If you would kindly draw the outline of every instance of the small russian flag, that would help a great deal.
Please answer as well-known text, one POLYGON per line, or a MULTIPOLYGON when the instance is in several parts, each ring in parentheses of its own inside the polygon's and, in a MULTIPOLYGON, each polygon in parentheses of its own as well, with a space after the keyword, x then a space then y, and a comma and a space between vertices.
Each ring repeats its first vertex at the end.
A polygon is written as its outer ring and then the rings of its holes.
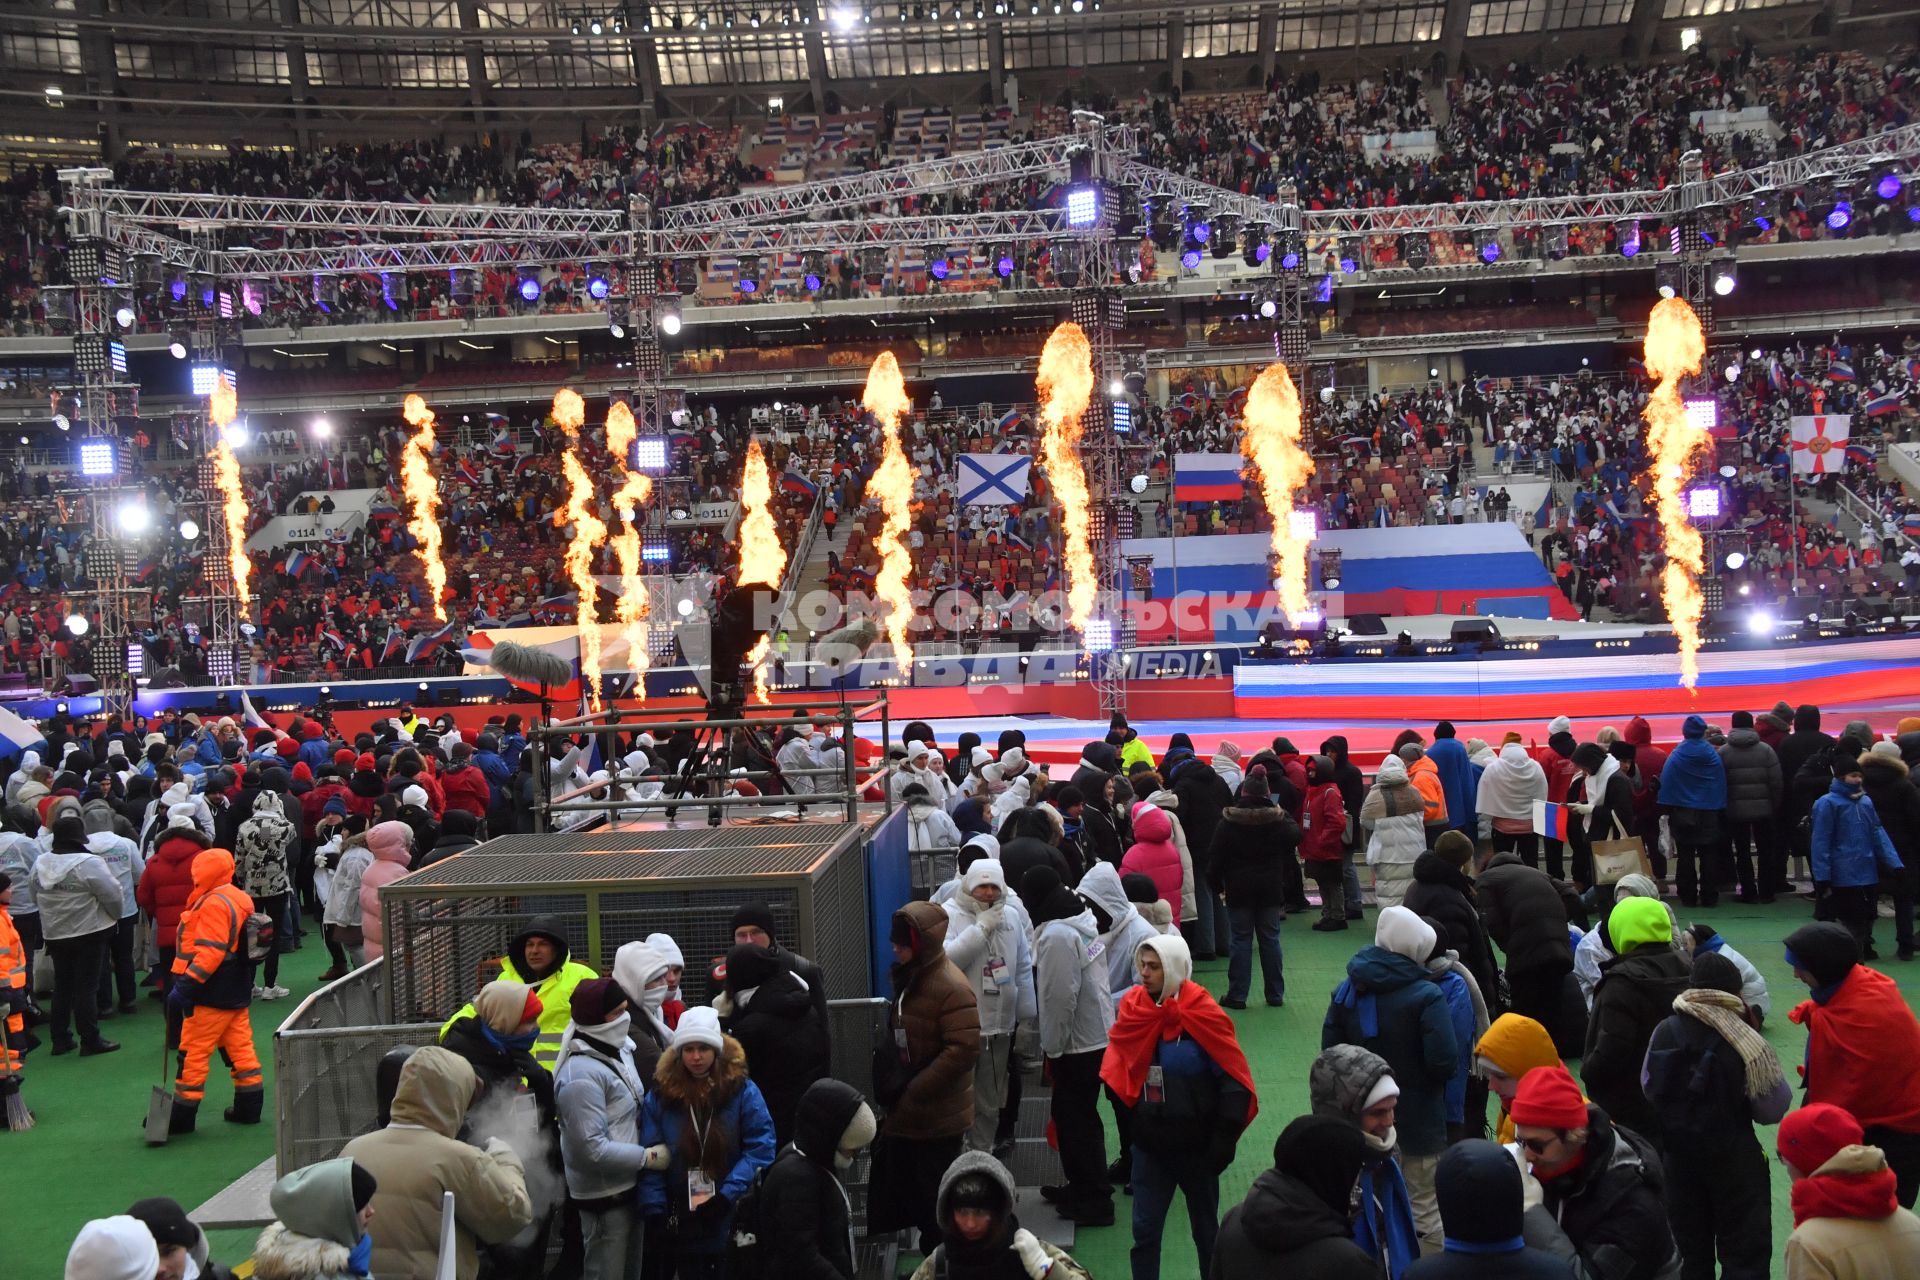
POLYGON ((296 550, 288 556, 286 563, 286 572, 289 577, 298 579, 312 562, 312 557, 305 552, 296 550))
POLYGON ((1417 435, 1423 430, 1424 425, 1422 420, 1416 412, 1409 410, 1401 414, 1401 423, 1417 435))
POLYGON ((1862 406, 1862 412, 1869 417, 1879 417, 1898 413, 1903 406, 1901 398, 1893 393, 1888 393, 1866 400, 1862 406))
POLYGON ((1871 449, 1865 446, 1851 443, 1845 446, 1844 455, 1847 462, 1862 466, 1873 465, 1876 460, 1871 449))
POLYGON ((478 473, 469 460, 463 457, 457 461, 457 469, 463 478, 471 485, 476 488, 481 487, 481 479, 478 473))
POLYGON ((819 494, 819 486, 798 472, 787 471, 782 474, 780 485, 784 492, 798 495, 811 499, 819 494))
POLYGON ((1827 376, 1836 381, 1854 381, 1855 375, 1852 366, 1847 362, 1835 359, 1830 361, 1827 370, 1827 376))
POLYGON ((1569 837, 1572 811, 1563 804, 1536 800, 1533 804, 1533 828, 1536 833, 1547 838, 1565 842, 1569 837))
POLYGON ((1000 418, 998 424, 999 430, 1003 432, 1010 431, 1022 424, 1026 419, 1024 412, 1017 408, 1012 408, 1000 418))

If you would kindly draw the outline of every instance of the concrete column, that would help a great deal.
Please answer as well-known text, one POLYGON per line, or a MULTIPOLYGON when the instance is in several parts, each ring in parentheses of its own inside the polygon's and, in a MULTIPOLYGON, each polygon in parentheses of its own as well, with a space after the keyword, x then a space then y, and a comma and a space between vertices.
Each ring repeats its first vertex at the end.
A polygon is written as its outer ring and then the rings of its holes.
POLYGON ((288 66, 289 94, 293 107, 293 124, 296 146, 304 150, 312 146, 312 131, 307 122, 306 100, 311 92, 311 76, 305 41, 297 33, 301 25, 301 0, 279 0, 279 21, 284 33, 283 44, 288 66))
POLYGON ((997 105, 1003 102, 1006 67, 1004 44, 1004 24, 998 20, 989 23, 986 31, 988 69, 992 102, 997 105))
MULTIPOLYGON (((488 81, 483 47, 479 40, 464 41, 463 53, 473 122, 477 133, 487 128, 487 97, 488 81)), ((460 26, 463 32, 479 32, 478 5, 472 0, 459 0, 457 7, 460 26)))
MULTIPOLYGON (((120 120, 121 106, 116 100, 120 93, 114 39, 110 27, 91 26, 84 29, 80 38, 83 78, 88 89, 103 96, 97 105, 99 116, 99 142, 103 161, 110 164, 118 159, 124 150, 123 129, 120 120)), ((86 0, 84 12, 89 16, 99 18, 109 17, 105 0, 86 0)))
POLYGON ((1447 0, 1444 12, 1440 44, 1440 51, 1444 60, 1446 70, 1450 75, 1459 69, 1469 17, 1471 0, 1447 0))
POLYGON ((1263 4, 1258 17, 1256 49, 1259 71, 1263 84, 1273 77, 1276 61, 1278 13, 1272 4, 1263 4))
POLYGON ((1183 87, 1184 33, 1184 18, 1178 14, 1172 14, 1167 21, 1167 70, 1172 88, 1179 89, 1183 87))
POLYGON ((803 42, 814 110, 818 113, 825 113, 829 79, 829 75, 823 39, 817 27, 809 27, 803 31, 803 42))

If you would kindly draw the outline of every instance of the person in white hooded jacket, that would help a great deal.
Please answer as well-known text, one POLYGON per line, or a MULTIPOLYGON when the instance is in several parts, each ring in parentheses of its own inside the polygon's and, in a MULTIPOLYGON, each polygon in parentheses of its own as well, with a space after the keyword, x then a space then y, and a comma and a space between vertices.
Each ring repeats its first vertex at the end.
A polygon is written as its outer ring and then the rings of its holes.
POLYGON ((633 1016, 629 1034, 635 1060, 643 1064, 653 1064, 672 1042, 673 1034, 664 1017, 664 1008, 675 987, 671 961, 666 951, 649 941, 632 941, 622 945, 615 953, 612 977, 629 997, 633 1016))
POLYGON ((928 795, 944 810, 954 790, 936 756, 925 742, 909 741, 904 744, 905 758, 897 765, 889 782, 889 790, 895 804, 903 803, 905 788, 917 783, 925 787, 928 795))
POLYGON ((118 924, 123 900, 121 888, 107 862, 89 849, 83 821, 76 811, 55 818, 51 831, 51 849, 36 860, 33 876, 42 929, 55 970, 55 986, 51 1022, 52 1053, 58 1055, 72 1050, 76 1033, 83 1057, 112 1051, 120 1046, 99 1036, 97 990, 108 942, 118 924))
POLYGON ((1110 979, 1094 915, 1051 866, 1032 867, 1022 883, 1022 900, 1035 923, 1034 954, 1041 1048, 1049 1066, 1053 1085, 1051 1112, 1066 1183, 1042 1188, 1040 1193, 1079 1226, 1099 1226, 1113 1223, 1112 1188, 1105 1155, 1104 1127, 1098 1115, 1099 1073, 1114 1009, 1110 979))
POLYGON ((107 963, 103 964, 98 992, 100 1009, 113 1007, 114 987, 118 988, 118 1011, 128 1015, 138 1008, 134 944, 139 915, 136 887, 146 863, 134 841, 115 832, 110 825, 103 825, 96 810, 82 818, 88 830, 87 848, 105 861, 121 887, 122 897, 118 920, 110 945, 107 963))
POLYGON ((204 797, 194 791, 185 780, 169 785, 156 800, 149 804, 140 832, 139 841, 142 850, 150 850, 159 833, 168 823, 168 811, 173 805, 186 804, 193 806, 195 824, 210 841, 216 839, 215 825, 211 809, 204 797))
POLYGON ((1533 828, 1535 802, 1544 802, 1548 796, 1548 783, 1542 766, 1517 742, 1507 743, 1482 773, 1476 794, 1475 809, 1478 815, 1478 839, 1483 843, 1491 841, 1495 852, 1516 852, 1531 866, 1538 860, 1538 837, 1533 828))
POLYGON ((973 1080, 974 1118, 965 1142, 970 1150, 991 1151, 1007 1092, 1016 1030, 1037 1017, 1030 921, 1019 898, 1009 891, 1000 862, 984 856, 973 861, 961 879, 959 891, 942 904, 949 920, 944 946, 948 959, 965 974, 979 1007, 980 1045, 973 1080))
POLYGON ((1078 893, 1107 913, 1112 922, 1111 928, 1099 937, 1105 949, 1111 992, 1116 1001, 1138 980, 1133 958, 1144 941, 1161 936, 1162 931, 1144 917, 1134 903, 1128 901, 1118 868, 1107 862, 1095 862, 1078 884, 1078 893))
POLYGON ((914 853, 957 850, 961 843, 960 832, 953 819, 923 785, 916 782, 904 788, 900 796, 908 815, 909 852, 914 853))
POLYGON ((1373 874, 1376 905, 1381 909, 1400 905, 1412 880, 1414 863, 1427 849, 1425 829, 1425 802, 1419 790, 1412 784, 1404 762, 1395 754, 1384 756, 1372 786, 1362 804, 1359 816, 1360 824, 1369 831, 1366 858, 1373 874))

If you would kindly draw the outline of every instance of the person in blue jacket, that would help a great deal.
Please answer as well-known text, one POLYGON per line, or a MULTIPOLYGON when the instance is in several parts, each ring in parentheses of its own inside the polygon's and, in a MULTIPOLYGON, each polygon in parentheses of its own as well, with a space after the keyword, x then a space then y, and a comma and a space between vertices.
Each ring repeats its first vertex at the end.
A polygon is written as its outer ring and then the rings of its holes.
POLYGON ((1448 827, 1465 832, 1471 838, 1478 838, 1478 818, 1475 808, 1481 768, 1473 764, 1464 745, 1458 741, 1453 723, 1442 720, 1435 726, 1433 744, 1424 752, 1435 764, 1446 802, 1448 827))
POLYGON ((1488 1008, 1471 972, 1460 961, 1457 953, 1447 948, 1444 933, 1437 919, 1423 915, 1419 919, 1435 932, 1436 943, 1424 962, 1432 979, 1445 996, 1459 1055, 1459 1071, 1447 1082, 1444 1090, 1448 1144, 1485 1135, 1486 1088, 1473 1089, 1471 1103, 1477 1105, 1477 1114, 1470 1114, 1469 1083, 1472 1075, 1474 1049, 1491 1024, 1488 1008))
POLYGON ((1832 764, 1833 782, 1813 806, 1811 858, 1816 898, 1816 919, 1839 921, 1855 936, 1864 958, 1876 958, 1870 940, 1882 870, 1899 873, 1904 868, 1870 798, 1863 792, 1864 774, 1856 756, 1836 752, 1832 764))
POLYGON ((641 1275, 662 1280, 677 1275, 680 1280, 715 1280, 722 1272, 733 1208, 752 1185, 758 1171, 772 1163, 776 1153, 773 1123, 760 1092, 748 1077, 746 1055, 738 1042, 720 1030, 718 1014, 710 1008, 696 1007, 683 1012, 669 1047, 660 1055, 644 1105, 640 1131, 641 1147, 665 1146, 669 1154, 667 1168, 643 1173, 640 1183, 639 1208, 647 1223, 641 1275))
POLYGON ((1725 762, 1705 737, 1708 725, 1697 713, 1684 720, 1682 741, 1672 750, 1660 774, 1659 807, 1668 817, 1681 902, 1687 907, 1716 905, 1721 870, 1717 865, 1728 797, 1725 762))
POLYGON ((1335 989, 1323 1026, 1323 1048, 1344 1044, 1361 1046, 1384 1058, 1399 1089, 1396 1122, 1401 1167, 1419 1234, 1429 1250, 1441 1247, 1441 1225, 1434 1188, 1434 1169, 1447 1144, 1446 1084, 1461 1071, 1462 1056, 1446 994, 1431 978, 1426 962, 1438 943, 1436 931, 1405 907, 1388 907, 1378 914, 1375 944, 1363 948, 1348 962, 1346 979, 1335 989))

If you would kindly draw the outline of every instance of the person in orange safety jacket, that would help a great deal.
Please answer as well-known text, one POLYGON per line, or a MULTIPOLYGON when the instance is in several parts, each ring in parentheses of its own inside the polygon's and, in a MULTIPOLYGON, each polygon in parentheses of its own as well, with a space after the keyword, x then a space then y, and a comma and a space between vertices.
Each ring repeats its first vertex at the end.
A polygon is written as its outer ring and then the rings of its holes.
POLYGON ((248 954, 247 925, 254 912, 253 899, 232 883, 235 859, 227 849, 210 848, 195 856, 192 866, 194 892, 181 916, 168 1005, 170 1012, 183 1018, 170 1134, 193 1132, 213 1053, 217 1048, 228 1061, 235 1089, 234 1105, 223 1112, 228 1122, 259 1124, 263 1106, 263 1074, 254 1046, 248 1008, 252 994, 253 966, 248 954))
POLYGON ((0 1021, 0 1086, 0 1099, 19 1091, 24 1055, 37 1044, 26 1028, 24 1015, 30 999, 26 972, 26 952, 10 914, 12 886, 8 875, 0 872, 0 1021))

